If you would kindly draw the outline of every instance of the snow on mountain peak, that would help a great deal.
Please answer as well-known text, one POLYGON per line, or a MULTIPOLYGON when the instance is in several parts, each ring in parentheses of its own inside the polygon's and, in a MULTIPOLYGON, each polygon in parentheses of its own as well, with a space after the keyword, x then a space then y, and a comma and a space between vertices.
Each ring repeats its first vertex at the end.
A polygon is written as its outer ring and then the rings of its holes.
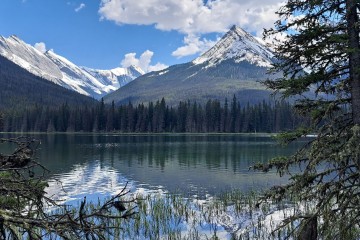
POLYGON ((193 59, 193 64, 197 65, 200 64, 207 63, 207 67, 211 67, 216 65, 225 60, 232 59, 238 63, 244 61, 246 61, 252 64, 262 67, 270 67, 273 61, 274 54, 262 43, 250 34, 245 31, 241 28, 234 25, 212 48, 194 60, 193 59))
POLYGON ((26 43, 16 36, 14 35, 7 38, 0 36, 0 54, 11 61, 35 75, 42 77, 66 88, 74 90, 82 94, 99 98, 110 92, 114 91, 143 74, 145 73, 139 68, 135 66, 132 66, 128 68, 118 68, 110 70, 95 70, 82 67, 79 67, 70 61, 50 50, 44 53, 38 50, 34 47, 26 43))
POLYGON ((27 44, 16 36, 13 35, 7 38, 1 37, 0 40, 0 54, 21 67, 36 75, 50 80, 56 83, 59 83, 58 79, 62 77, 62 73, 61 72, 54 63, 39 51, 33 47, 31 45, 27 44))
POLYGON ((132 69, 138 72, 142 75, 146 74, 145 73, 145 71, 139 67, 134 65, 131 65, 131 66, 127 68, 132 69))
POLYGON ((81 68, 85 71, 100 81, 104 84, 113 86, 117 89, 121 87, 122 87, 136 78, 144 74, 144 70, 143 72, 140 68, 134 66, 134 67, 131 66, 127 68, 119 67, 113 69, 107 70, 100 70, 83 67, 81 68))

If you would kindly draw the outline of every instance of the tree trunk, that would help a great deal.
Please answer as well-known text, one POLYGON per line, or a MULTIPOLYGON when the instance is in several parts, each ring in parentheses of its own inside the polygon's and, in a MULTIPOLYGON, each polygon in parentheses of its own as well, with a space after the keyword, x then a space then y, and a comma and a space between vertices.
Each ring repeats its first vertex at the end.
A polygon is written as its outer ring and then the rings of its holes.
POLYGON ((315 216, 310 219, 305 219, 302 221, 302 225, 297 239, 300 240, 317 240, 317 234, 318 236, 317 227, 317 217, 315 216))
POLYGON ((347 30, 349 38, 349 44, 348 42, 349 50, 349 67, 350 75, 351 97, 352 111, 353 123, 360 125, 360 55, 359 32, 359 18, 357 13, 357 9, 358 1, 354 0, 346 0, 346 18, 348 26, 347 30))

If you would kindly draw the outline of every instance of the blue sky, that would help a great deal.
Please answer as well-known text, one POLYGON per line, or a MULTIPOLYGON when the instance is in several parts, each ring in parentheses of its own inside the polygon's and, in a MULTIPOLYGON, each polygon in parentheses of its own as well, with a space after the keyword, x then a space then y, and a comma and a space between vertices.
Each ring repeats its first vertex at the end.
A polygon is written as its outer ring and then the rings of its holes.
POLYGON ((99 69, 107 69, 134 64, 140 65, 148 71, 159 69, 171 65, 190 61, 212 46, 216 41, 230 27, 235 24, 256 35, 260 36, 264 27, 271 27, 276 18, 275 11, 280 6, 281 0, 152 0, 1 0, 0 9, 0 35, 7 37, 14 34, 26 42, 42 49, 51 49, 78 65, 99 69))

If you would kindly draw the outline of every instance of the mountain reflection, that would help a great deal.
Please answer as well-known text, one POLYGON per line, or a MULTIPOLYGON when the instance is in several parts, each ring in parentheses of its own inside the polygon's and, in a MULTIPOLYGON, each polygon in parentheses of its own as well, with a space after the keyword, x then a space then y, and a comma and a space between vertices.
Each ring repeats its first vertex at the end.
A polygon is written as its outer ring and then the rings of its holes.
POLYGON ((262 173, 250 171, 248 167, 258 162, 265 162, 276 155, 287 155, 293 152, 302 142, 286 148, 278 146, 271 137, 255 135, 217 134, 212 135, 204 134, 127 135, 105 134, 46 134, 34 136, 41 139, 42 143, 38 156, 39 161, 51 171, 51 187, 48 194, 54 194, 61 186, 57 186, 55 179, 59 179, 65 192, 58 197, 80 198, 83 194, 96 193, 106 194, 119 190, 127 181, 131 181, 134 187, 143 186, 150 189, 161 188, 171 192, 180 192, 191 195, 215 194, 235 188, 245 191, 256 190, 269 187, 285 180, 280 178, 274 173, 262 173))
POLYGON ((50 196, 54 199, 66 202, 70 202, 73 200, 81 200, 85 195, 89 199, 96 200, 101 195, 107 196, 116 194, 124 187, 127 180, 122 178, 119 173, 108 167, 102 168, 98 162, 95 161, 91 163, 80 165, 74 165, 72 170, 68 172, 54 175, 48 180, 49 186, 45 190, 48 196, 50 196))

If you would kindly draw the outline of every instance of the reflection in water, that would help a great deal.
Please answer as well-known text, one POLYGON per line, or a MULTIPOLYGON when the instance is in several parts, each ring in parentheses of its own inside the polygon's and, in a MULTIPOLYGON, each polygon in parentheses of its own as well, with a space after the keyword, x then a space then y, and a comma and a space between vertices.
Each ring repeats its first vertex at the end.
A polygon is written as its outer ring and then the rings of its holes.
POLYGON ((99 196, 106 197, 110 195, 114 195, 122 190, 127 180, 114 170, 108 167, 102 168, 97 160, 91 163, 80 165, 74 165, 72 170, 63 174, 56 174, 51 177, 48 182, 49 187, 46 190, 48 196, 55 200, 70 203, 73 201, 77 201, 86 196, 88 200, 96 202, 99 196))
POLYGON ((279 178, 273 173, 264 174, 247 170, 255 162, 265 162, 274 156, 292 153, 301 143, 285 148, 277 146, 272 138, 264 136, 244 135, 209 135, 205 134, 193 135, 170 134, 166 135, 98 135, 76 134, 46 134, 34 136, 41 139, 42 143, 41 148, 38 154, 39 161, 51 171, 51 183, 50 194, 54 194, 59 187, 54 181, 59 178, 66 192, 61 193, 59 197, 72 199, 81 198, 83 194, 107 194, 122 188, 126 181, 131 181, 134 186, 145 186, 150 189, 162 188, 171 192, 181 192, 186 194, 203 196, 208 193, 214 194, 236 188, 244 191, 255 190, 277 184, 284 180, 279 178))

